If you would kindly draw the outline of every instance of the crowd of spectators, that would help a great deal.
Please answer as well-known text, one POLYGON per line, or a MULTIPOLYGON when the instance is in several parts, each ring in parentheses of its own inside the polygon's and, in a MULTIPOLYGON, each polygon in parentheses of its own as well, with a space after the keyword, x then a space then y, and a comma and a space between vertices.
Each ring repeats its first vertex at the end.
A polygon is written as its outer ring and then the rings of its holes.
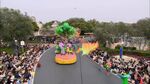
POLYGON ((127 59, 127 60, 122 58, 122 59, 112 56, 111 56, 105 51, 100 50, 102 49, 95 49, 97 50, 93 51, 89 54, 90 58, 91 58, 97 63, 104 69, 107 71, 112 73, 118 76, 121 75, 125 74, 129 74, 129 76, 128 80, 129 84, 150 84, 150 61, 145 59, 146 58, 139 59, 137 58, 136 60, 132 59, 127 59))
POLYGON ((28 50, 26 52, 19 56, 11 55, 5 52, 1 52, 0 55, 0 84, 31 84, 31 81, 34 75, 36 65, 38 65, 38 63, 40 56, 43 52, 44 51, 50 47, 50 45, 30 45, 29 47, 28 45, 28 50))

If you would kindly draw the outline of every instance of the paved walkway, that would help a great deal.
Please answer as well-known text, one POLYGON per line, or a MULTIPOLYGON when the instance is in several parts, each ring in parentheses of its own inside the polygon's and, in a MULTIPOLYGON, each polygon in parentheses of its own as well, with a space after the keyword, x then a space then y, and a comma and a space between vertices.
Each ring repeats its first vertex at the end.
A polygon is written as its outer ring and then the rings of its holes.
POLYGON ((110 74, 111 75, 105 75, 103 72, 99 71, 98 67, 95 63, 85 56, 81 56, 81 53, 77 54, 78 58, 78 59, 77 63, 70 65, 59 65, 55 63, 54 59, 55 53, 54 54, 55 49, 53 48, 49 49, 51 50, 46 51, 43 55, 40 60, 41 66, 39 69, 38 67, 35 74, 34 83, 35 84, 121 84, 121 80, 115 76, 110 74))

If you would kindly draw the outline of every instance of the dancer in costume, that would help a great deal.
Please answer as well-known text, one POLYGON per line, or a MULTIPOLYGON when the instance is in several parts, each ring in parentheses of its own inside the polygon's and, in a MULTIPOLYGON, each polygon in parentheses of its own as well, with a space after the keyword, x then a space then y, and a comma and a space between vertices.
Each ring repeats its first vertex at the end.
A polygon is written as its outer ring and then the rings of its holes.
POLYGON ((65 47, 64 49, 65 46, 63 42, 61 42, 60 41, 59 46, 61 50, 61 54, 64 55, 65 53, 65 47))
POLYGON ((55 53, 58 54, 62 53, 61 52, 61 48, 59 47, 59 43, 56 44, 56 49, 55 53))
POLYGON ((67 53, 72 54, 73 53, 72 44, 70 43, 67 44, 67 50, 66 48, 67 53))
POLYGON ((131 76, 128 74, 124 73, 121 75, 118 76, 122 79, 122 84, 128 84, 128 78, 131 76))

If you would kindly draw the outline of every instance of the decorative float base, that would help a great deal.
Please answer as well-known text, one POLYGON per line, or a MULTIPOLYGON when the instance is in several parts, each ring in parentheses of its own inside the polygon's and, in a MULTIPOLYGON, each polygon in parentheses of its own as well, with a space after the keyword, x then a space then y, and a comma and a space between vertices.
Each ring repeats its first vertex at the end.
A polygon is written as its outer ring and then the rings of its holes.
POLYGON ((72 54, 67 54, 63 55, 59 54, 56 54, 55 58, 55 62, 59 64, 64 64, 62 65, 68 64, 72 64, 76 62, 77 60, 76 54, 74 53, 72 54))

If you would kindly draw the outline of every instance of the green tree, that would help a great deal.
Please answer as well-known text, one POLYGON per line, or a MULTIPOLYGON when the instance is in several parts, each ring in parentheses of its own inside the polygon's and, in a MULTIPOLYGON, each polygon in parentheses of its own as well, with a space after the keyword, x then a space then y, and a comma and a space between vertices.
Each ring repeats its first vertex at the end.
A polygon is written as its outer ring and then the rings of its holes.
POLYGON ((10 9, 6 8, 0 8, 0 34, 1 34, 0 36, 0 40, 2 40, 6 42, 13 41, 15 40, 13 39, 20 40, 26 40, 29 36, 33 34, 33 30, 34 28, 32 19, 28 16, 27 15, 23 15, 19 10, 10 9))
POLYGON ((44 28, 48 29, 51 28, 51 24, 52 25, 54 21, 51 21, 46 23, 43 25, 43 29, 44 28))
POLYGON ((55 21, 50 21, 44 24, 43 27, 43 28, 47 29, 51 28, 53 23, 56 21, 56 23, 57 21, 59 25, 60 22, 55 20, 55 21))
POLYGON ((65 22, 69 22, 68 23, 76 28, 78 28, 82 31, 81 32, 82 35, 87 32, 91 32, 91 28, 90 30, 88 27, 89 24, 86 22, 88 21, 86 21, 82 18, 71 18, 69 19, 65 22))
POLYGON ((92 32, 97 28, 101 26, 99 22, 97 20, 93 19, 88 21, 87 22, 87 27, 90 32, 92 32))
POLYGON ((38 31, 39 29, 39 28, 36 22, 32 22, 33 29, 34 31, 38 31))
POLYGON ((147 37, 145 38, 150 39, 150 18, 145 18, 147 19, 142 19, 140 20, 136 23, 137 27, 135 28, 139 31, 137 32, 141 34, 141 36, 147 37))

